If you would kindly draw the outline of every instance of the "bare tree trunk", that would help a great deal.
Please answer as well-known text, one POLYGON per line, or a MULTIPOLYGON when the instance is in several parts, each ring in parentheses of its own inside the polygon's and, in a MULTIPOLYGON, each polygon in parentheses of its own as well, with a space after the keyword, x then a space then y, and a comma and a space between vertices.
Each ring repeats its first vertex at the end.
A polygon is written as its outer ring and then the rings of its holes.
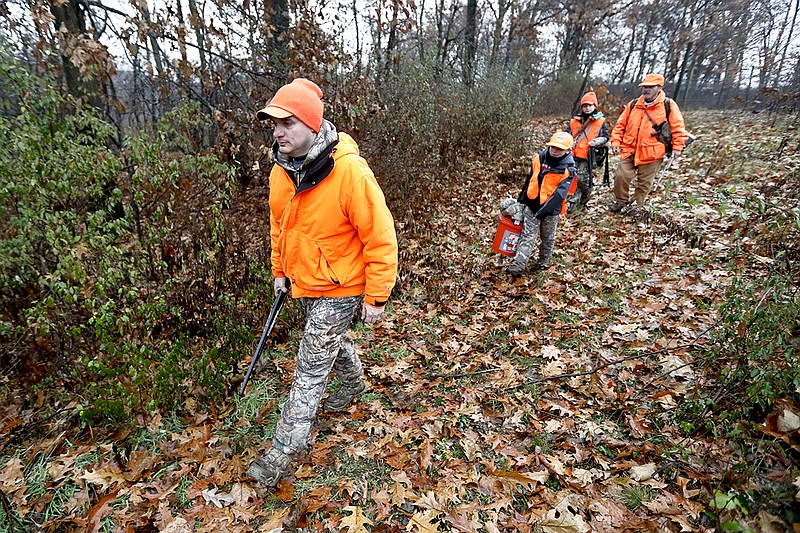
POLYGON ((458 12, 458 4, 451 3, 449 15, 445 16, 445 0, 439 0, 436 10, 437 46, 436 62, 440 71, 443 71, 449 50, 453 40, 451 36, 452 29, 455 23, 455 19, 458 12))
MULTIPOLYGON (((800 0, 795 0, 791 23, 789 26, 789 32, 784 45, 778 65, 776 74, 778 78, 778 82, 780 82, 780 77, 783 71, 788 48, 792 40, 796 23, 797 16, 800 9, 800 0)), ((787 12, 787 19, 788 17, 788 10, 787 12)))
POLYGON ((627 52, 623 61, 622 65, 614 77, 614 82, 620 83, 625 79, 627 72, 628 65, 635 49, 636 42, 637 28, 635 25, 632 29, 632 32, 627 52))
POLYGON ((362 63, 362 51, 361 47, 359 25, 358 21, 359 17, 359 12, 357 0, 352 0, 352 7, 356 44, 356 75, 359 76, 361 75, 362 63))
POLYGON ((86 27, 85 4, 79 0, 69 0, 65 2, 55 1, 50 2, 50 10, 55 19, 54 23, 57 30, 65 30, 58 33, 59 46, 65 83, 70 94, 75 97, 86 101, 96 108, 102 108, 102 86, 99 78, 83 76, 78 66, 72 62, 72 54, 83 38, 89 38, 86 27))
POLYGON ((506 0, 499 0, 498 9, 492 36, 491 49, 488 63, 490 68, 495 68, 503 35, 503 25, 511 2, 506 0))
POLYGON ((394 73, 397 62, 397 56, 396 51, 398 38, 397 37, 397 30, 399 14, 399 0, 392 0, 392 18, 390 22, 390 28, 387 43, 385 61, 385 71, 387 75, 390 71, 394 73))
POLYGON ((273 70, 274 75, 279 84, 283 84, 288 81, 288 70, 287 61, 289 48, 288 47, 287 34, 290 26, 289 5, 288 0, 265 0, 265 20, 267 20, 271 29, 271 33, 266 41, 267 45, 267 51, 270 55, 270 59, 269 63, 273 70))
POLYGON ((467 0, 466 21, 465 25, 464 48, 464 82, 468 88, 472 88, 474 83, 475 72, 474 72, 476 56, 477 6, 477 0, 467 0))
POLYGON ((645 34, 642 43, 644 43, 641 47, 639 55, 638 64, 634 80, 638 80, 643 77, 646 64, 647 47, 646 45, 649 41, 650 37, 652 24, 647 24, 645 34))
POLYGON ((207 69, 207 62, 205 54, 206 45, 205 44, 204 25, 196 4, 196 0, 188 0, 188 2, 190 13, 190 23, 195 33, 195 37, 197 41, 200 65, 200 72, 205 73, 207 69))
POLYGON ((162 77, 164 73, 164 67, 162 61, 162 54, 154 29, 148 5, 146 0, 142 0, 133 4, 139 12, 144 22, 145 32, 150 43, 150 48, 154 64, 158 77, 162 77))
MULTIPOLYGON (((688 60, 692 52, 693 42, 689 41, 686 46, 678 77, 675 84, 674 94, 676 99, 678 99, 685 78, 688 60)), ((683 107, 686 99, 685 96, 679 100, 679 104, 683 107)))
POLYGON ((425 57, 425 49, 424 26, 424 16, 426 12, 425 7, 425 0, 421 0, 420 5, 418 11, 417 9, 418 16, 416 20, 417 32, 417 45, 419 58, 422 59, 425 57))

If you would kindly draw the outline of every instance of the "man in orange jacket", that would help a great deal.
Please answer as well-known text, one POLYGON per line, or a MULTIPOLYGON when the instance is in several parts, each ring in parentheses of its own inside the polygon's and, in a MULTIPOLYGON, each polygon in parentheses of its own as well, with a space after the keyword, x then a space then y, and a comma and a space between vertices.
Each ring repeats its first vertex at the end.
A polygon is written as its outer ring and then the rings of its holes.
POLYGON ((613 212, 619 212, 631 203, 630 194, 631 182, 636 178, 633 200, 639 208, 643 207, 663 159, 667 152, 666 146, 657 139, 657 127, 667 121, 672 133, 671 157, 678 157, 684 148, 689 135, 686 130, 682 114, 677 104, 671 99, 669 117, 665 105, 666 96, 663 91, 664 77, 653 73, 647 75, 640 84, 642 95, 637 99, 626 106, 613 128, 610 141, 615 154, 619 154, 620 160, 615 173, 614 190, 616 201, 609 209, 613 212))
POLYGON ((256 114, 259 120, 271 120, 274 126, 269 201, 273 271, 275 292, 291 290, 292 298, 299 299, 306 316, 305 329, 300 343, 293 382, 275 429, 271 447, 265 455, 251 464, 247 473, 259 483, 274 487, 286 472, 297 453, 308 448, 311 431, 331 370, 341 382, 341 387, 327 398, 324 406, 327 410, 342 411, 365 390, 362 365, 347 331, 357 310, 366 324, 373 324, 382 318, 385 305, 395 284, 397 269, 397 242, 393 220, 380 187, 352 137, 336 130, 334 125, 323 119, 322 90, 308 79, 299 78, 279 89, 267 106, 256 114))

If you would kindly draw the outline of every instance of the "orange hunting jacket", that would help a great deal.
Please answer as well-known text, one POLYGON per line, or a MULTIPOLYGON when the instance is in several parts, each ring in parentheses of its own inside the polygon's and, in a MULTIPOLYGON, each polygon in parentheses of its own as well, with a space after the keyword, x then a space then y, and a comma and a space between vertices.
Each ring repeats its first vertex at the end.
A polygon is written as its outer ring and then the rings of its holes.
MULTIPOLYGON (((655 130, 645 111, 645 108, 655 123, 659 124, 667 120, 664 102, 666 95, 662 90, 654 103, 646 107, 642 95, 638 98, 633 106, 626 105, 614 127, 611 136, 611 145, 620 148, 620 158, 624 160, 634 154, 634 165, 646 164, 662 159, 666 153, 666 148, 653 134, 655 130)), ((687 132, 682 114, 676 102, 672 100, 670 104, 669 122, 672 134, 672 151, 682 151, 689 136, 687 132)))
POLYGON ((344 297, 365 294, 365 302, 374 306, 383 306, 388 299, 395 283, 397 270, 397 242, 393 219, 386 205, 384 196, 368 164, 359 154, 358 146, 349 135, 340 132, 338 144, 320 157, 333 157, 333 168, 303 179, 298 187, 283 167, 275 163, 271 171, 269 200, 272 250, 272 270, 275 277, 287 277, 292 281, 292 297, 344 297))

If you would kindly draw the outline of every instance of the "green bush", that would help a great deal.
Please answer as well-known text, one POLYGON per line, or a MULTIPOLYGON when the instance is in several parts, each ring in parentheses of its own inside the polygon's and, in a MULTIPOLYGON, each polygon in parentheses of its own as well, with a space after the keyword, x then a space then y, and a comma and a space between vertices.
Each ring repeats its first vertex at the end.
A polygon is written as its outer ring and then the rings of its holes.
POLYGON ((194 105, 185 105, 165 115, 157 124, 127 136, 120 152, 109 149, 114 130, 94 113, 51 90, 52 80, 34 76, 5 55, 0 57, 0 76, 5 96, 0 124, 0 286, 0 336, 2 364, 22 375, 41 363, 49 369, 34 376, 65 379, 80 399, 80 416, 89 423, 126 420, 177 407, 189 397, 201 400, 225 395, 239 363, 252 349, 252 315, 242 321, 242 310, 269 304, 269 269, 259 261, 247 257, 225 222, 225 209, 229 206, 235 181, 233 171, 211 154, 195 153, 196 136, 207 120, 194 105))
POLYGON ((720 325, 714 332, 708 349, 698 357, 698 361, 711 378, 709 386, 696 390, 679 412, 680 422, 686 430, 707 429, 718 433, 730 431, 741 421, 765 414, 777 399, 788 396, 800 397, 800 359, 797 354, 800 343, 800 292, 789 276, 771 275, 765 280, 737 280, 728 291, 727 298, 720 310, 720 325))

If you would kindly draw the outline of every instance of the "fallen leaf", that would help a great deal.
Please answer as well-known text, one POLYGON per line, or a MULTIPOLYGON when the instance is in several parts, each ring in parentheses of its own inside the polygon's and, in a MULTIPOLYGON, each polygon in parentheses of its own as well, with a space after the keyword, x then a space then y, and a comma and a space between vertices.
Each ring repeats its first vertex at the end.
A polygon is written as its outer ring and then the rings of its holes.
POLYGON ((191 533, 192 529, 186 520, 180 517, 177 517, 164 528, 160 530, 160 533, 191 533))
POLYGON ((792 432, 800 429, 800 417, 796 414, 788 409, 784 409, 777 419, 777 427, 779 431, 786 433, 792 432))
POLYGON ((654 474, 657 469, 656 465, 653 463, 648 463, 644 465, 635 466, 630 469, 630 476, 633 480, 638 481, 644 481, 650 479, 654 474))
POLYGON ((543 532, 548 533, 585 533, 590 530, 589 526, 579 514, 569 505, 559 505, 558 507, 548 511, 544 517, 540 520, 539 524, 543 532))
POLYGON ((229 494, 225 493, 218 493, 218 488, 214 486, 214 488, 203 490, 202 495, 205 501, 219 508, 221 508, 232 504, 236 502, 235 498, 229 494))
POLYGON ((416 526, 416 533, 434 533, 439 532, 438 525, 432 522, 436 518, 436 513, 430 510, 416 513, 410 517, 408 524, 406 526, 406 531, 412 531, 416 526))
POLYGON ((351 506, 345 506, 342 510, 346 512, 350 512, 353 513, 341 519, 339 525, 347 529, 347 533, 369 533, 365 526, 373 523, 363 514, 361 507, 351 506))

